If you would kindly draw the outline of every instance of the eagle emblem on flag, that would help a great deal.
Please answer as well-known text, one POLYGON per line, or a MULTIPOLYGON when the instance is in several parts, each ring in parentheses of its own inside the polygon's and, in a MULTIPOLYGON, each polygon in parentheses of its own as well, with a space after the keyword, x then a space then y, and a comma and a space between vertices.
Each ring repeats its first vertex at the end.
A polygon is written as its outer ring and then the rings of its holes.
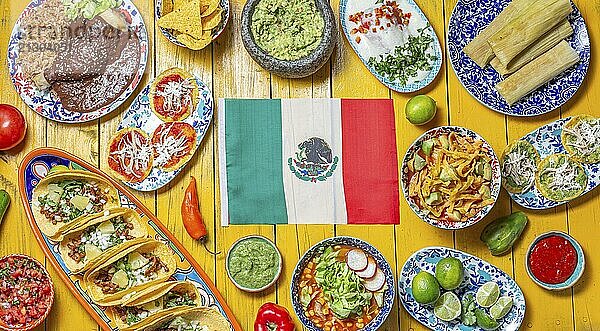
POLYGON ((289 168, 296 177, 304 181, 317 182, 321 182, 332 176, 337 166, 339 160, 339 156, 334 156, 329 145, 324 139, 317 137, 312 137, 307 140, 299 144, 295 156, 288 159, 289 168))

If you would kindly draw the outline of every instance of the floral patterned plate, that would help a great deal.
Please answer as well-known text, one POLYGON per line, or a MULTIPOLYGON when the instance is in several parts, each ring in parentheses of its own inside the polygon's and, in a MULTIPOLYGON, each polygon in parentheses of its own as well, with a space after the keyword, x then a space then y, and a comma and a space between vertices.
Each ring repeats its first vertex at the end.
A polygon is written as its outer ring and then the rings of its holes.
POLYGON ((568 18, 574 30, 574 34, 566 40, 578 53, 581 58, 580 62, 512 106, 507 104, 494 87, 501 81, 501 76, 489 65, 482 69, 463 52, 464 46, 478 35, 483 28, 487 27, 493 20, 512 0, 459 0, 456 5, 450 17, 448 32, 448 49, 452 66, 460 82, 474 98, 491 109, 507 115, 518 116, 534 116, 547 113, 558 108, 568 101, 577 91, 586 76, 590 63, 590 41, 585 22, 580 12, 573 3, 574 10, 568 18))
MULTIPOLYGON (((230 5, 229 0, 220 0, 219 5, 223 10, 221 21, 217 27, 212 30, 212 41, 218 38, 225 29, 230 17, 230 5)), ((178 46, 188 48, 184 44, 178 41, 175 35, 172 34, 168 29, 160 28, 162 34, 172 43, 178 46)), ((156 20, 160 19, 162 11, 164 1, 173 1, 171 0, 156 0, 155 12, 156 14, 156 20)))
POLYGON ((45 255, 69 290, 100 326, 104 331, 114 331, 118 330, 114 321, 112 321, 106 313, 104 308, 93 303, 87 293, 81 286, 81 275, 70 273, 59 253, 59 244, 51 240, 41 233, 32 212, 32 192, 41 179, 45 177, 50 169, 55 166, 60 165, 75 169, 90 171, 102 177, 116 187, 119 194, 121 206, 134 209, 148 225, 148 232, 151 237, 168 245, 176 256, 177 268, 171 280, 188 280, 196 285, 201 296, 203 306, 213 307, 223 314, 229 321, 231 325, 231 330, 240 331, 242 330, 224 299, 221 295, 208 276, 181 244, 151 212, 134 196, 123 186, 112 179, 107 175, 88 163, 64 151, 53 148, 39 148, 26 155, 19 168, 19 186, 21 198, 32 230, 45 255))
MULTIPOLYGON (((521 139, 531 143, 538 152, 542 160, 552 154, 559 153, 568 154, 562 144, 561 139, 562 128, 572 117, 561 119, 546 125, 524 136, 521 139)), ((558 202, 550 200, 544 197, 534 185, 529 191, 521 194, 517 194, 509 193, 510 197, 517 203, 525 208, 534 209, 547 209, 556 207, 566 203, 566 201, 558 202)), ((596 188, 600 183, 600 163, 594 164, 582 164, 588 176, 588 182, 586 190, 581 195, 585 194, 596 188)))
POLYGON ((373 246, 366 242, 356 238, 344 236, 339 236, 326 239, 316 244, 306 251, 297 264, 293 272, 290 286, 292 305, 297 316, 305 327, 310 331, 323 331, 305 316, 305 312, 300 300, 300 291, 298 285, 303 271, 307 264, 318 254, 321 249, 334 245, 344 245, 359 248, 375 259, 377 265, 385 275, 387 289, 384 295, 383 305, 380 310, 379 314, 376 316, 366 325, 359 331, 376 331, 382 326, 390 313, 395 299, 395 287, 394 274, 389 264, 383 255, 373 246))
MULTIPOLYGON (((151 82, 140 92, 124 115, 122 120, 119 125, 118 130, 128 127, 133 127, 138 128, 145 132, 151 137, 156 128, 164 122, 152 111, 149 101, 149 91, 151 86, 151 82)), ((182 122, 188 123, 195 128, 197 136, 196 141, 196 148, 191 154, 195 153, 207 132, 213 116, 213 102, 212 95, 206 84, 196 77, 196 79, 199 89, 198 101, 196 110, 182 122)), ((162 170, 154 166, 148 177, 142 181, 137 183, 123 182, 128 186, 139 191, 152 191, 160 188, 167 184, 177 176, 185 166, 184 163, 178 170, 167 172, 162 170)))
POLYGON ((421 89, 432 83, 440 71, 443 57, 440 42, 434 30, 423 12, 414 0, 397 0, 395 1, 404 12, 412 14, 407 28, 413 35, 416 34, 418 29, 424 29, 426 35, 429 35, 433 40, 426 54, 437 57, 432 63, 432 69, 427 72, 422 72, 418 77, 409 79, 406 84, 401 84, 397 81, 393 81, 379 74, 373 67, 368 64, 370 56, 365 48, 356 39, 356 35, 351 33, 353 24, 350 20, 350 16, 356 13, 381 3, 379 0, 357 1, 359 0, 341 0, 339 7, 341 25, 345 35, 352 48, 364 64, 375 77, 383 84, 387 87, 395 91, 403 93, 410 93, 421 89))
POLYGON ((146 67, 148 54, 148 34, 141 14, 130 0, 123 0, 118 8, 125 17, 132 29, 136 32, 140 42, 140 53, 139 66, 131 83, 119 97, 110 104, 93 112, 85 113, 74 112, 64 109, 58 96, 52 90, 39 90, 31 80, 25 78, 22 67, 18 62, 19 52, 19 44, 24 32, 21 25, 24 16, 37 7, 41 6, 46 0, 32 0, 17 20, 10 36, 8 47, 8 62, 9 74, 17 92, 25 103, 38 114, 51 120, 66 123, 81 123, 95 120, 115 110, 131 96, 141 80, 146 67))
POLYGON ((401 271, 399 282, 399 299, 408 313, 419 322, 432 330, 441 331, 461 331, 482 330, 481 328, 466 326, 457 320, 450 322, 443 322, 434 316, 432 305, 422 305, 416 302, 412 295, 412 280, 421 270, 434 274, 436 263, 443 258, 452 257, 459 259, 463 264, 465 271, 465 279, 458 289, 453 291, 460 299, 466 293, 475 293, 484 284, 489 281, 496 282, 499 286, 501 296, 510 296, 513 300, 513 307, 505 317, 499 321, 501 326, 497 330, 512 331, 518 330, 524 318, 526 305, 524 296, 518 284, 506 273, 489 263, 476 257, 458 250, 444 247, 427 247, 416 252, 406 261, 401 271))
POLYGON ((501 187, 501 170, 499 160, 491 146, 479 135, 473 131, 462 127, 454 126, 444 126, 431 129, 426 132, 414 141, 409 148, 404 157, 402 165, 401 180, 402 190, 407 201, 412 210, 423 220, 429 224, 442 229, 451 230, 466 228, 476 223, 485 217, 493 207, 498 198, 501 187), (408 162, 413 158, 415 154, 421 147, 423 142, 432 138, 451 133, 455 132, 462 136, 470 137, 475 140, 483 141, 483 147, 487 148, 487 153, 491 161, 492 170, 491 189, 491 196, 495 202, 483 208, 466 222, 444 222, 431 218, 427 210, 420 208, 415 200, 409 197, 409 186, 410 180, 408 166, 408 162))

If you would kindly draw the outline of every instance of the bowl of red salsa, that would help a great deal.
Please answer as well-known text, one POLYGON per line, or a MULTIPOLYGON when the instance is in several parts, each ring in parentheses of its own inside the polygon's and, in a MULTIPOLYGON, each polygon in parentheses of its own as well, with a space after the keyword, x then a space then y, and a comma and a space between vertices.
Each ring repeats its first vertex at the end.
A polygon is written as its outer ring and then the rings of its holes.
POLYGON ((21 331, 30 330, 40 325, 48 315, 54 300, 54 285, 47 271, 41 263, 29 256, 17 254, 13 254, 0 258, 0 330, 17 330, 21 331))
POLYGON ((566 289, 572 287, 582 277, 585 267, 585 259, 582 248, 578 242, 572 237, 564 232, 556 231, 551 231, 538 236, 529 247, 526 262, 526 269, 531 279, 537 284, 545 289, 557 291, 566 289))

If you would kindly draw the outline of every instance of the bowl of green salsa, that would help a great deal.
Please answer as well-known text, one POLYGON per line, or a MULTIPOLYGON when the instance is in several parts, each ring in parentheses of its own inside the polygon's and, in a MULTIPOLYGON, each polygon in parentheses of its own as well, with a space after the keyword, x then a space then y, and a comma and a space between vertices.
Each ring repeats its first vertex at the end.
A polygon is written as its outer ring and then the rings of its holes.
POLYGON ((335 46, 337 38, 337 30, 336 21, 329 3, 325 0, 248 0, 242 12, 241 25, 241 35, 244 46, 254 60, 265 69, 277 75, 287 78, 299 78, 309 76, 321 68, 328 60, 335 46))
POLYGON ((226 268, 228 276, 235 286, 244 291, 251 292, 259 292, 264 290, 275 284, 281 273, 282 269, 282 256, 274 243, 265 237, 256 235, 239 238, 232 246, 229 251, 226 258, 226 268))

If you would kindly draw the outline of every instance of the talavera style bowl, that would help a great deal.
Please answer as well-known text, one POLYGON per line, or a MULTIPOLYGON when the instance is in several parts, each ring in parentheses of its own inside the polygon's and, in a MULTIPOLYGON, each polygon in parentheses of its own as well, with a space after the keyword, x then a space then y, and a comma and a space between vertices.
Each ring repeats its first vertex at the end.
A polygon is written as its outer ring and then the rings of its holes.
POLYGON ((332 53, 335 46, 338 32, 335 18, 332 9, 326 0, 315 0, 317 9, 322 14, 324 21, 324 26, 322 39, 318 47, 306 57, 291 61, 277 59, 263 51, 255 42, 251 29, 251 20, 256 6, 260 0, 248 0, 243 8, 241 20, 241 35, 243 43, 246 49, 255 62, 268 71, 279 76, 286 78, 300 78, 312 75, 322 67, 328 60, 332 53))

